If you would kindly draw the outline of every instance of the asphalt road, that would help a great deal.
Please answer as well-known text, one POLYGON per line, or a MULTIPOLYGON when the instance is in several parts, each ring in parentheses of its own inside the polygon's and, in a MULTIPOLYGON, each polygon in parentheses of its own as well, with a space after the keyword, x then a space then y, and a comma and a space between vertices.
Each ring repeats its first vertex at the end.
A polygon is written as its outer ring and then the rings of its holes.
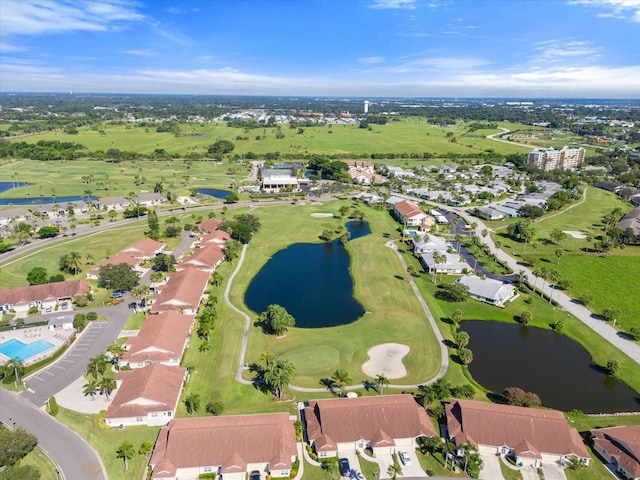
POLYGON ((107 480, 107 476, 100 458, 95 450, 77 434, 57 421, 45 412, 37 408, 17 395, 4 389, 0 389, 0 421, 11 428, 21 427, 35 435, 38 439, 38 446, 54 459, 57 469, 62 472, 64 480, 107 480))

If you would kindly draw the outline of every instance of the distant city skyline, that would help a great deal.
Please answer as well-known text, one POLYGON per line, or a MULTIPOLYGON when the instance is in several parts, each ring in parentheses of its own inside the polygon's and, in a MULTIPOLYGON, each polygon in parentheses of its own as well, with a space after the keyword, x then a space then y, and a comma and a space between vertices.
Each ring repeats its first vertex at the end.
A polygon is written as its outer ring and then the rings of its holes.
POLYGON ((1 0, 0 5, 0 92, 65 92, 177 94, 384 97, 640 98, 640 0, 575 0, 517 1, 489 0, 220 0, 210 1, 122 0, 1 0))

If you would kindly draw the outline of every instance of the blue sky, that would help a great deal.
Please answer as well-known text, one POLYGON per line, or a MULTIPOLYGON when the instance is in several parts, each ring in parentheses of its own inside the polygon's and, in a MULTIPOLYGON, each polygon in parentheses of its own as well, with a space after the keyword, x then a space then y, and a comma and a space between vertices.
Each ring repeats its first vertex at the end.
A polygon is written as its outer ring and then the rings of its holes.
POLYGON ((0 91, 278 95, 339 96, 562 97, 640 98, 640 0, 203 0, 199 1, 159 0, 0 0, 0 91))

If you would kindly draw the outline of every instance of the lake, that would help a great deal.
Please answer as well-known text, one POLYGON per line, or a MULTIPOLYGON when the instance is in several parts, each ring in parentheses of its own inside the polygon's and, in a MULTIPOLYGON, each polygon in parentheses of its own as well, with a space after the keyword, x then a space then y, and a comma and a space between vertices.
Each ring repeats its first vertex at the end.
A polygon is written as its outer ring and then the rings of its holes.
POLYGON ((223 199, 234 192, 231 191, 218 189, 197 189, 198 193, 205 195, 212 196, 218 199, 223 199))
MULTIPOLYGON (((353 322, 364 314, 364 309, 353 297, 353 282, 349 272, 350 256, 341 241, 337 239, 330 242, 320 243, 296 243, 278 252, 269 260, 252 280, 245 295, 245 304, 256 313, 264 312, 270 304, 280 304, 296 319, 296 327, 310 328, 329 327, 353 322)), ((348 222, 346 226, 351 235, 350 241, 370 233, 368 222, 348 222)))
POLYGON ((567 337, 548 330, 514 324, 478 320, 462 322, 461 329, 470 335, 469 347, 473 352, 474 358, 469 367, 470 373, 477 382, 496 393, 501 393, 506 387, 515 386, 537 394, 541 399, 544 406, 566 411, 577 409, 587 413, 603 413, 640 411, 640 396, 625 384, 607 376, 592 364, 589 353, 576 342, 567 337))

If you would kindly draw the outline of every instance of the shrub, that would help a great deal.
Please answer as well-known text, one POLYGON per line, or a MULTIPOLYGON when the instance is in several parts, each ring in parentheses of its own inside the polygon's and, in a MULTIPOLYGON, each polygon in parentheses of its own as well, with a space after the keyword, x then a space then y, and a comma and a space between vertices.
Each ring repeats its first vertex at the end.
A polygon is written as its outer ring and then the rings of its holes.
POLYGON ((96 312, 91 311, 86 314, 86 320, 90 322, 95 321, 97 320, 98 316, 96 312))
POLYGON ((82 308, 87 306, 88 304, 88 300, 86 296, 84 295, 77 295, 73 297, 72 302, 76 307, 82 308))
POLYGON ((55 417, 59 412, 59 407, 56 400, 54 396, 49 397, 48 408, 47 410, 49 414, 55 417))
POLYGON ((86 315, 84 314, 75 314, 73 322, 73 326, 76 330, 80 332, 81 331, 85 328, 86 324, 86 315))

